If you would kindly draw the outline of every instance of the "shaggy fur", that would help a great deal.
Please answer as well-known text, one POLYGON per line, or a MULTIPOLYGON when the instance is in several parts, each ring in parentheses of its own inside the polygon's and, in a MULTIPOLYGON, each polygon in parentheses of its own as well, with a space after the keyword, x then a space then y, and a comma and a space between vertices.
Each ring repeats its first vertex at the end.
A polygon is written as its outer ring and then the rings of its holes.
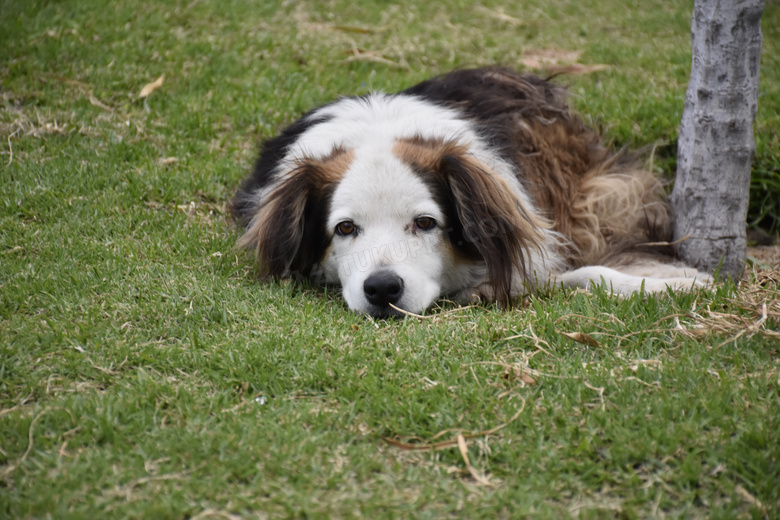
POLYGON ((462 301, 481 299, 505 303, 542 283, 584 287, 604 283, 618 293, 686 288, 709 281, 709 277, 678 263, 671 248, 646 244, 669 241, 672 215, 659 180, 624 157, 608 151, 597 134, 565 106, 565 91, 548 81, 497 67, 456 71, 421 83, 395 95, 376 94, 342 99, 312 111, 264 145, 254 171, 232 201, 232 212, 245 231, 238 244, 255 250, 263 276, 306 276, 318 282, 340 284, 351 309, 377 316, 422 311, 443 295, 462 301))

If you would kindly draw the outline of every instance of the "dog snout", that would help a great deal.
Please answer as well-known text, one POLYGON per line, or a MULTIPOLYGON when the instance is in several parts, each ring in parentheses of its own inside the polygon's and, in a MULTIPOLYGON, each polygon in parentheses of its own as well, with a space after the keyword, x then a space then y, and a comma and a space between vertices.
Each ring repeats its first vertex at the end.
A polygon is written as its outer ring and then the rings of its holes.
POLYGON ((394 304, 398 302, 403 294, 404 286, 403 279, 395 273, 388 271, 382 271, 371 275, 365 281, 363 287, 366 298, 373 305, 380 307, 385 307, 389 304, 394 304))

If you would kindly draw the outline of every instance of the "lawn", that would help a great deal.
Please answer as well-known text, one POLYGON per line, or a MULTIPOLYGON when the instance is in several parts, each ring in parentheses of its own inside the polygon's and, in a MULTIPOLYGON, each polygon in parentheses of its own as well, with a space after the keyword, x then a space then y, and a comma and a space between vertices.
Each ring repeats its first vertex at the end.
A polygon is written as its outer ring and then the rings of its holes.
MULTIPOLYGON (((351 314, 337 290, 256 279, 251 256, 234 248, 238 234, 225 211, 226 203, 252 165, 259 144, 309 109, 340 95, 399 89, 451 68, 498 63, 530 71, 570 71, 556 79, 572 91, 571 103, 617 147, 645 148, 650 167, 667 177, 674 172, 677 134, 690 67, 690 0, 603 0, 595 3, 564 0, 409 1, 133 0, 0 0, 0 402, 0 518, 661 518, 780 518, 780 272, 777 265, 755 259, 739 288, 729 283, 691 293, 617 298, 607 293, 557 290, 524 298, 509 310, 488 306, 459 308, 445 301, 422 318, 382 321, 351 314)), ((751 222, 777 232, 780 206, 780 3, 769 0, 763 19, 764 37, 751 222)))

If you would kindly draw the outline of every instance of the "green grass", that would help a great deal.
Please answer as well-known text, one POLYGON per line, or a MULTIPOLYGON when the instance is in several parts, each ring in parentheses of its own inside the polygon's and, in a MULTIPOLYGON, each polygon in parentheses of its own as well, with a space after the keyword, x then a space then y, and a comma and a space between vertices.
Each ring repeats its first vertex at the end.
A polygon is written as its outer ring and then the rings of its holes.
MULTIPOLYGON (((656 146, 654 168, 670 174, 690 62, 689 25, 692 2, 604 0, 597 5, 559 0, 513 2, 413 2, 127 1, 0 1, 0 337, 0 518, 445 517, 472 518, 650 517, 780 517, 780 363, 778 356, 780 282, 775 271, 753 277, 746 287, 618 300, 608 295, 558 291, 526 299, 510 310, 487 307, 435 310, 435 318, 377 321, 349 313, 336 290, 255 281, 250 257, 233 249, 237 236, 223 207, 253 162, 257 144, 310 108, 342 94, 399 89, 449 68, 494 63, 522 67, 523 56, 538 48, 580 53, 579 63, 610 65, 606 71, 560 79, 571 86, 573 104, 617 146, 656 146), (164 85, 145 100, 138 97, 141 88, 164 74, 164 85), (416 447, 451 441, 439 450, 407 450, 416 447), (466 442, 468 464, 456 442, 459 432, 466 442), (560 333, 588 333, 580 344, 560 333)), ((766 194, 777 188, 780 111, 780 4, 771 0, 765 12, 756 166, 766 194)), ((768 196, 752 220, 771 220, 777 199, 768 196)))

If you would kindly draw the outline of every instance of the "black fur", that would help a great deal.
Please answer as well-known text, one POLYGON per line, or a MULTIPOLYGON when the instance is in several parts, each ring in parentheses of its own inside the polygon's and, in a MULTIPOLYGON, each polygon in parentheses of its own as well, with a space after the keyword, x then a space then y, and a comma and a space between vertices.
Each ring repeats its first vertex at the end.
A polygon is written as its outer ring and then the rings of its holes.
POLYGON ((314 111, 311 111, 283 130, 280 135, 264 142, 258 159, 251 175, 245 179, 238 191, 230 203, 230 211, 240 226, 247 227, 257 210, 253 196, 256 191, 263 188, 272 180, 274 172, 279 162, 302 133, 314 125, 327 121, 327 118, 313 118, 308 116, 314 111))

